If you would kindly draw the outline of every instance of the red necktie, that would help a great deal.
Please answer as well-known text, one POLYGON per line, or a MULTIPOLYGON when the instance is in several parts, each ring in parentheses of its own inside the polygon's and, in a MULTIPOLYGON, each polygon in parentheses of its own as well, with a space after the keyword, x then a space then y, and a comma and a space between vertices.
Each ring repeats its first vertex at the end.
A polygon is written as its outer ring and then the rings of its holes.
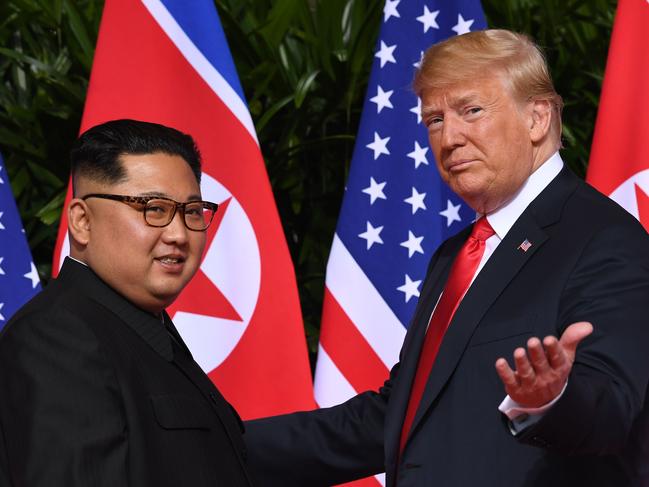
POLYGON ((403 451, 405 444, 434 362, 446 330, 457 308, 468 288, 476 272, 485 250, 485 241, 495 233, 486 218, 482 217, 474 225, 471 235, 464 244, 453 263, 444 291, 431 318, 421 351, 415 376, 401 433, 399 453, 403 451))

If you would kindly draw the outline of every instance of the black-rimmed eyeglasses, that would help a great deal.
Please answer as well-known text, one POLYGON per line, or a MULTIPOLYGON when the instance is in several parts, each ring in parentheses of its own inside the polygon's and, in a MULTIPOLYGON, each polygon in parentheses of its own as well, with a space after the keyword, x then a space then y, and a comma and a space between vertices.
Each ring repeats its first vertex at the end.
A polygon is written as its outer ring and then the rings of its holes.
POLYGON ((171 199, 157 196, 130 196, 110 194, 89 194, 80 198, 83 200, 90 198, 96 198, 107 199, 122 202, 131 205, 137 205, 141 207, 144 217, 145 223, 153 227, 164 227, 170 224, 174 217, 178 208, 180 208, 185 226, 190 230, 195 231, 203 231, 208 228, 218 207, 218 204, 205 201, 192 201, 181 203, 171 199))

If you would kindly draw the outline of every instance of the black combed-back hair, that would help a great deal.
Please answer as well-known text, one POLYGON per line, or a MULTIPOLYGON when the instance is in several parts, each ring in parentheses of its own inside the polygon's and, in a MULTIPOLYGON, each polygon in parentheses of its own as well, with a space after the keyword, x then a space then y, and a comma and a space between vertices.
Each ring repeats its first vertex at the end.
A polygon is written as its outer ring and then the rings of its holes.
POLYGON ((199 184, 201 179, 201 155, 192 137, 177 130, 160 124, 128 119, 121 119, 106 122, 88 129, 76 141, 71 151, 71 171, 73 178, 73 185, 77 177, 83 177, 95 181, 111 184, 119 183, 125 179, 126 173, 119 157, 126 155, 139 155, 159 153, 181 157, 187 162, 199 184))

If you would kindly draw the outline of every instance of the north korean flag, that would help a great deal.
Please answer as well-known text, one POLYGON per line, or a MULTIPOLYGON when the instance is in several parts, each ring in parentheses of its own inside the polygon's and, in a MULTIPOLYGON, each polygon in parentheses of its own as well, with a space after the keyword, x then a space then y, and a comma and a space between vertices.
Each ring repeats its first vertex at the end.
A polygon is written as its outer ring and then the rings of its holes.
MULTIPOLYGON (((193 135, 203 156, 202 191, 204 198, 220 204, 216 219, 208 231, 208 244, 200 270, 169 311, 196 360, 245 419, 253 418, 314 407, 311 377, 293 268, 253 125, 214 3, 210 0, 107 0, 105 4, 82 123, 81 131, 111 119, 129 118, 160 123, 193 135)), ((64 214, 60 228, 54 268, 58 269, 68 250, 66 235, 67 222, 64 214)))
POLYGON ((649 230, 649 125, 649 33, 649 3, 645 0, 619 0, 609 51, 587 176, 588 182, 613 199, 635 216, 649 230))

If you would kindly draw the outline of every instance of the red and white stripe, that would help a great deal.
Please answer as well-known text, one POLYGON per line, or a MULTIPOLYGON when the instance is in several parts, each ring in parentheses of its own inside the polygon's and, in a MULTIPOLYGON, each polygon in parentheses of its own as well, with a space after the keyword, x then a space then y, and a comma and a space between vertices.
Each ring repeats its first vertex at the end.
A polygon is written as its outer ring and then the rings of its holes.
MULTIPOLYGON (((376 390, 388 377, 390 368, 398 361, 399 353, 406 331, 402 324, 337 235, 335 235, 327 268, 326 283, 318 358, 314 381, 315 397, 319 407, 327 407, 341 403, 359 393, 368 390, 376 390)), ((384 478, 382 474, 375 479, 384 486, 384 478)))

